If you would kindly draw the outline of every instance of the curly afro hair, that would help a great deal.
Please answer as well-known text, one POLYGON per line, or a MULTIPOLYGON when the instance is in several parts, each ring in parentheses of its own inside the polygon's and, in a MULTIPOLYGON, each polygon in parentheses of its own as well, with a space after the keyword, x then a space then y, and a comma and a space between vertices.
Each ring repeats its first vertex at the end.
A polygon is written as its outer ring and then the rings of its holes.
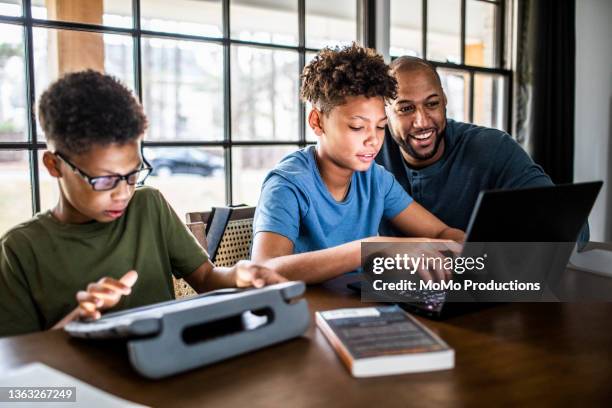
POLYGON ((344 103, 347 96, 382 97, 386 100, 395 98, 397 83, 394 77, 390 73, 389 67, 375 50, 368 48, 364 48, 354 43, 349 46, 322 49, 309 64, 305 66, 302 75, 301 97, 305 101, 310 103, 324 113, 328 113, 333 108, 344 103))
POLYGON ((147 120, 141 105, 127 88, 117 78, 91 70, 66 74, 50 86, 41 96, 39 104, 39 120, 48 140, 54 143, 58 151, 68 155, 85 153, 94 145, 124 144, 134 140, 143 134, 147 126, 147 120))

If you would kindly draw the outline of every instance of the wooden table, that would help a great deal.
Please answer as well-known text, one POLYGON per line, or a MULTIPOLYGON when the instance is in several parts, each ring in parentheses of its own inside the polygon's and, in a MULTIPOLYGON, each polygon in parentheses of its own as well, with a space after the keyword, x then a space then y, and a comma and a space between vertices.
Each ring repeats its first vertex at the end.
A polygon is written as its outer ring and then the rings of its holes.
MULTIPOLYGON (((421 319, 456 350, 456 368, 445 371, 361 379, 351 377, 321 333, 312 324, 305 336, 285 343, 167 379, 154 381, 139 377, 131 368, 122 345, 102 346, 69 338, 63 331, 57 331, 0 339, 0 372, 35 361, 40 361, 104 390, 129 400, 153 406, 306 407, 479 406, 497 405, 512 406, 610 406, 612 399, 612 303, 541 303, 537 304, 505 304, 441 322, 421 319)), ((358 297, 345 290, 342 281, 322 286, 310 287, 306 295, 311 311, 363 305, 358 297)))

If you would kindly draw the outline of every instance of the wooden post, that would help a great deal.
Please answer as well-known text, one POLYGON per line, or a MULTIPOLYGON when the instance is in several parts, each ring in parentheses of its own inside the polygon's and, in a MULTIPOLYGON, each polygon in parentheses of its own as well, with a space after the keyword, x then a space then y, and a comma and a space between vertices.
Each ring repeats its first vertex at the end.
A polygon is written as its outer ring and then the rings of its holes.
MULTIPOLYGON (((65 73, 88 69, 92 69, 102 72, 104 71, 104 49, 103 34, 70 30, 50 30, 48 40, 49 69, 51 74, 55 71, 55 77, 59 77, 65 73)), ((104 0, 46 0, 49 19, 94 24, 103 24, 104 0)))
MULTIPOLYGON (((485 98, 484 89, 484 85, 482 80, 477 80, 478 76, 474 75, 474 103, 473 122, 479 124, 483 124, 485 113, 485 107, 482 103, 484 96, 485 98)), ((484 66, 484 44, 481 42, 477 43, 471 44, 466 44, 465 49, 465 62, 467 65, 484 66)))

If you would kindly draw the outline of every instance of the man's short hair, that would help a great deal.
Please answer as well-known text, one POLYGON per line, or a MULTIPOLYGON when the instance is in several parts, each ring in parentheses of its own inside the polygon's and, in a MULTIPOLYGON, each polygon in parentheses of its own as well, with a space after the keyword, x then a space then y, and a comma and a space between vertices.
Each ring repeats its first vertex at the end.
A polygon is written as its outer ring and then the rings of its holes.
POLYGON ((435 66, 428 61, 414 56, 402 56, 393 60, 390 65, 391 71, 394 75, 399 72, 422 69, 424 69, 431 72, 436 80, 441 89, 442 87, 441 79, 437 71, 435 66))
POLYGON ((319 52, 309 64, 305 66, 302 75, 301 97, 305 101, 309 102, 324 113, 328 113, 333 108, 344 103, 347 96, 381 97, 385 99, 394 99, 396 95, 397 81, 390 73, 389 66, 384 62, 383 58, 372 49, 362 47, 354 43, 352 45, 343 47, 325 48, 319 52))
POLYGON ((124 144, 134 140, 143 134, 147 126, 147 120, 142 107, 130 90, 117 79, 109 75, 90 70, 67 74, 51 85, 41 96, 38 109, 40 122, 47 139, 55 144, 58 151, 69 155, 85 153, 94 145, 124 144))

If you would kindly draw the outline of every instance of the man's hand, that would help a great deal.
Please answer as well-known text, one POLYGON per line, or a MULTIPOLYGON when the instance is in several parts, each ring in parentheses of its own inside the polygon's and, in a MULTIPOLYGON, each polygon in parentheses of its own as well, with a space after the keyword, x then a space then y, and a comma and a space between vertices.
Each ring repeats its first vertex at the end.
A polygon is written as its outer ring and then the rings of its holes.
POLYGON ((137 272, 133 270, 128 272, 118 280, 108 277, 101 278, 98 282, 89 284, 85 291, 79 291, 76 296, 79 306, 79 318, 99 319, 101 316, 101 311, 114 307, 119 301, 122 296, 130 295, 132 287, 135 283, 138 277, 137 272))
POLYGON ((257 288, 260 288, 264 286, 287 281, 288 280, 271 269, 254 263, 250 261, 243 260, 238 262, 232 269, 235 280, 235 285, 238 287, 246 287, 253 286, 257 288))

